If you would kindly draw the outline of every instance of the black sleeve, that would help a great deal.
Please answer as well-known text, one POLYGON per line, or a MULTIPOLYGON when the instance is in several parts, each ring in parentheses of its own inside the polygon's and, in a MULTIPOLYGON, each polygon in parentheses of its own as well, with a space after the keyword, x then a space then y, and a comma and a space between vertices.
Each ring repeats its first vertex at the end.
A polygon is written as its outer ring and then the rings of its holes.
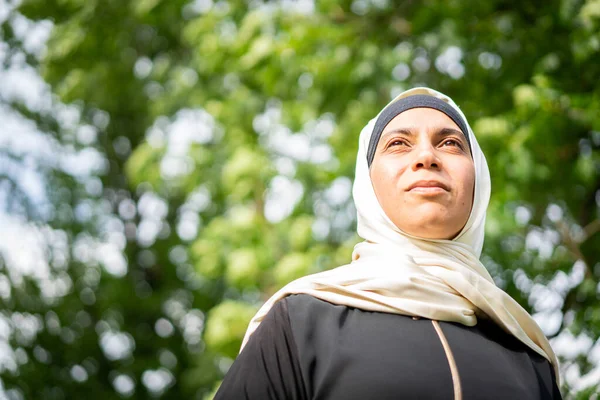
POLYGON ((552 378, 553 396, 553 400, 563 400, 562 395, 557 384, 556 377, 556 375, 553 367, 550 364, 550 369, 552 374, 552 378))
POLYGON ((242 400, 307 400, 308 396, 302 378, 296 345, 294 341, 287 309, 286 299, 282 299, 275 304, 265 317, 229 370, 215 396, 213 400, 223 400, 227 399, 242 400))

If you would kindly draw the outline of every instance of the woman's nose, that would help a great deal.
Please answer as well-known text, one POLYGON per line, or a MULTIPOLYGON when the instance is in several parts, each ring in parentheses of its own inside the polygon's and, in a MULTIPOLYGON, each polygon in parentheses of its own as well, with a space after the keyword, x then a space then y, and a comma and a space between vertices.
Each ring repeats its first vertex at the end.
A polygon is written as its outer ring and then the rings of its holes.
POLYGON ((431 145, 427 145, 425 146, 420 146, 417 150, 415 157, 412 163, 412 169, 417 170, 423 168, 428 169, 432 168, 439 169, 441 166, 440 161, 437 157, 431 145))

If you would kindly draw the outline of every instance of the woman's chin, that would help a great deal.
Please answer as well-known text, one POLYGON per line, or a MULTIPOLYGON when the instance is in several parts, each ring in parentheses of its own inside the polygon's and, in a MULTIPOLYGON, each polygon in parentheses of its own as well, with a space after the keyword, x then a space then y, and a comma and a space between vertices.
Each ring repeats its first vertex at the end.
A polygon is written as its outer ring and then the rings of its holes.
POLYGON ((410 215, 406 215, 399 217, 395 223, 403 232, 416 237, 427 239, 448 239, 454 237, 456 233, 452 221, 449 221, 446 213, 440 213, 440 206, 437 204, 437 210, 431 210, 430 212, 418 213, 413 213, 410 215))
POLYGON ((424 239, 431 239, 436 240, 449 239, 452 235, 440 232, 430 231, 432 230, 425 230, 420 227, 412 231, 408 230, 402 230, 414 237, 424 239))
POLYGON ((449 216, 453 214, 451 207, 449 207, 448 200, 437 197, 432 197, 428 198, 422 198, 407 204, 410 206, 403 210, 403 218, 408 218, 415 220, 421 220, 426 223, 430 222, 437 223, 443 223, 447 220, 449 216))

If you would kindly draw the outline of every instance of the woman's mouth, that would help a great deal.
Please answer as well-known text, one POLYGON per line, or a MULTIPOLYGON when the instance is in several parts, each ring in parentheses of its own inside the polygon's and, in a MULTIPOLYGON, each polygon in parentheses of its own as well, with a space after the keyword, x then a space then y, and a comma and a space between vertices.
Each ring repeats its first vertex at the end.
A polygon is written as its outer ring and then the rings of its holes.
POLYGON ((439 181, 431 180, 421 180, 416 182, 409 186, 408 191, 414 193, 428 195, 436 195, 445 193, 449 191, 448 186, 439 181))

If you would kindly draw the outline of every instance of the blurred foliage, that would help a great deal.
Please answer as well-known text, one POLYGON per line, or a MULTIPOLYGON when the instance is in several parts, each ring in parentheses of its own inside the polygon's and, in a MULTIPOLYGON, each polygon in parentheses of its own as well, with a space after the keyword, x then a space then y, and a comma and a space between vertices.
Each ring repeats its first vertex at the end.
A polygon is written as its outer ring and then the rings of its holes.
MULTIPOLYGON (((87 175, 39 164, 47 189, 47 213, 40 215, 14 178, 0 171, 18 204, 8 211, 21 215, 50 243, 62 237, 63 251, 45 252, 51 272, 43 281, 31 276, 12 280, 10 260, 0 261, 2 276, 10 278, 11 295, 2 297, 2 313, 15 365, 2 367, 1 378, 9 397, 31 399, 106 398, 210 398, 235 356, 250 317, 268 296, 294 278, 349 262, 355 236, 355 212, 350 194, 359 131, 398 92, 417 85, 427 85, 450 95, 467 115, 489 160, 493 186, 483 259, 499 285, 534 314, 559 351, 564 375, 562 392, 573 399, 598 396, 600 353, 600 112, 600 3, 596 0, 556 0, 535 3, 509 0, 397 2, 378 0, 277 2, 150 0, 24 0, 2 22, 2 40, 40 72, 55 94, 54 103, 73 106, 81 116, 75 126, 66 127, 59 114, 43 112, 18 100, 5 102, 55 143, 77 151, 94 150, 105 162, 87 175), (52 34, 41 57, 32 55, 13 21, 24 16, 29 23, 53 22, 52 34), (94 131, 93 140, 82 140, 81 126, 94 131), (52 282, 63 282, 64 290, 45 293, 52 282)), ((20 158, 8 149, 0 149, 2 156, 20 158)))

